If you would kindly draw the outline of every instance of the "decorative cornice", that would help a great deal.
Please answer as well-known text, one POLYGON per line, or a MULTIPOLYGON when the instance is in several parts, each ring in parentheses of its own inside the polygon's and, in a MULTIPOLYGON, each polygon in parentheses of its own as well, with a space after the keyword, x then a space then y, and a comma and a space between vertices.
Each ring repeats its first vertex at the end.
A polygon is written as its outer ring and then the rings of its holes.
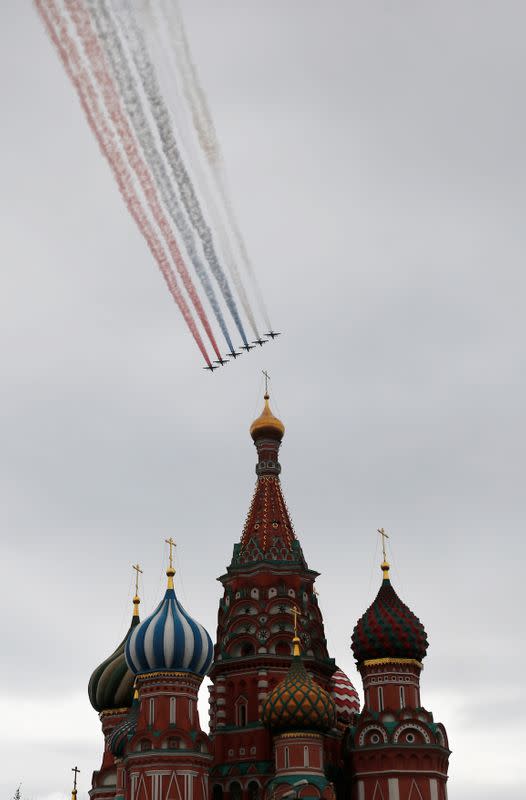
POLYGON ((274 739, 289 738, 296 738, 303 739, 308 738, 318 740, 322 740, 322 735, 314 731, 305 731, 303 732, 287 732, 279 734, 274 736, 274 739))
POLYGON ((122 707, 122 708, 102 710, 99 714, 99 719, 101 720, 109 717, 118 715, 127 714, 129 710, 129 707, 122 707))
POLYGON ((384 658, 368 659, 358 664, 359 667, 364 666, 372 666, 392 664, 400 664, 416 666, 423 670, 423 664, 419 661, 415 659, 408 658, 386 657, 384 658))
POLYGON ((200 683, 202 680, 202 676, 189 671, 154 671, 152 672, 138 674, 136 677, 138 681, 142 681, 159 678, 170 679, 180 678, 189 679, 200 683))

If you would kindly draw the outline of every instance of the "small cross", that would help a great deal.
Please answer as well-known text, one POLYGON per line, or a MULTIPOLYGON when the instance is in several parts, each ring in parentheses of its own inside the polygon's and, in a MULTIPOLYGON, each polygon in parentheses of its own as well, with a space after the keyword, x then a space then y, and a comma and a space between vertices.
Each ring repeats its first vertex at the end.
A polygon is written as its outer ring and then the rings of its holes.
POLYGON ((293 606, 291 610, 292 615, 293 613, 294 619, 294 636, 297 637, 298 633, 298 620, 299 612, 296 606, 293 606))
POLYGON ((264 374, 265 380, 265 394, 268 394, 268 382, 270 379, 270 377, 267 371, 263 370, 262 371, 263 376, 264 374))
POLYGON ((77 776, 80 771, 76 765, 72 770, 74 773, 74 786, 73 790, 76 794, 77 788, 77 776))
POLYGON ((174 540, 173 540, 171 536, 170 538, 165 540, 166 543, 169 544, 170 551, 169 558, 169 565, 172 570, 173 568, 173 553, 172 548, 176 546, 176 544, 174 540))
POLYGON ((143 570, 141 569, 139 564, 137 563, 136 565, 132 565, 132 568, 136 571, 135 588, 135 595, 137 596, 138 595, 139 585, 138 587, 139 579, 139 574, 143 574, 143 570))
POLYGON ((386 555, 385 542, 386 538, 389 538, 388 534, 385 531, 383 527, 379 529, 377 529, 377 532, 381 535, 382 539, 382 541, 383 561, 386 562, 387 560, 386 555))

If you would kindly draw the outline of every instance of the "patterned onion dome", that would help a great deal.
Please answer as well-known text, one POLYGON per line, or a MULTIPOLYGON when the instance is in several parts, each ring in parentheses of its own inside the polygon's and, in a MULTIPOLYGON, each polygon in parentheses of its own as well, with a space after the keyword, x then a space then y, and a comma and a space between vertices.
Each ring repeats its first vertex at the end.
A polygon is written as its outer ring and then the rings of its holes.
POLYGON ((336 715, 334 702, 328 693, 313 680, 307 672, 299 653, 299 647, 295 647, 295 654, 286 677, 267 695, 262 708, 262 721, 276 731, 285 731, 309 730, 326 731, 333 727, 336 722, 336 715))
POLYGON ((264 397, 265 403, 264 408, 261 414, 252 424, 250 428, 250 434, 254 441, 261 438, 267 437, 280 440, 282 439, 285 431, 285 427, 282 421, 275 417, 270 408, 269 401, 269 394, 265 393, 264 397))
POLYGON ((134 629, 125 646, 125 656, 128 665, 134 674, 166 670, 185 671, 204 676, 212 661, 213 649, 210 637, 205 629, 199 623, 192 619, 179 602, 174 591, 173 581, 174 569, 170 566, 167 571, 168 585, 164 598, 152 614, 134 629))
POLYGON ((133 685, 135 677, 128 667, 124 656, 125 645, 132 632, 139 624, 138 607, 139 599, 136 595, 134 599, 135 608, 130 627, 124 638, 112 654, 94 670, 88 685, 88 693, 90 701, 94 709, 99 712, 131 707, 133 697, 133 685))
POLYGON ((359 664, 367 660, 386 658, 400 658, 420 661, 425 657, 428 644, 426 632, 421 622, 400 599, 393 588, 389 578, 389 565, 385 560, 381 566, 383 573, 383 581, 375 600, 355 626, 352 636, 352 649, 356 660, 359 664))
POLYGON ((357 693, 351 681, 345 673, 338 668, 331 678, 331 696, 335 704, 337 719, 341 722, 347 724, 351 722, 352 714, 360 712, 360 701, 357 693))

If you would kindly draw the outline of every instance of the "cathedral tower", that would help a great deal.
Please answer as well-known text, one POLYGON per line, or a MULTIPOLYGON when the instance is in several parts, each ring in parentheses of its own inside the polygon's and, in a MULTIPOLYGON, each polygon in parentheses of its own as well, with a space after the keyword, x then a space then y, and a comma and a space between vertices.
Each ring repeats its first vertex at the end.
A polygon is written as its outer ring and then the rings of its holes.
MULTIPOLYGON (((261 719, 262 704, 268 694, 286 675, 292 661, 293 608, 299 611, 299 638, 301 642, 305 667, 324 690, 334 690, 331 679, 337 667, 328 654, 322 617, 314 588, 317 573, 308 567, 299 541, 295 534, 281 489, 279 451, 285 428, 272 412, 266 392, 262 414, 251 424, 250 433, 257 451, 256 486, 240 542, 234 546, 233 556, 226 573, 219 579, 225 587, 218 614, 217 640, 210 676, 213 683, 210 694, 210 725, 214 748, 214 760, 211 776, 214 799, 249 800, 260 796, 265 785, 274 775, 274 750, 271 732, 261 719)), ((335 725, 322 736, 326 763, 337 769, 341 759, 341 732, 335 725)))
POLYGON ((421 622, 400 599, 392 586, 384 550, 382 584, 375 600, 356 625, 352 637, 352 647, 363 682, 365 701, 363 709, 348 732, 347 745, 350 770, 353 784, 352 800, 447 800, 448 741, 444 725, 434 722, 433 715, 422 706, 420 694, 420 676, 428 644, 425 630, 421 622))

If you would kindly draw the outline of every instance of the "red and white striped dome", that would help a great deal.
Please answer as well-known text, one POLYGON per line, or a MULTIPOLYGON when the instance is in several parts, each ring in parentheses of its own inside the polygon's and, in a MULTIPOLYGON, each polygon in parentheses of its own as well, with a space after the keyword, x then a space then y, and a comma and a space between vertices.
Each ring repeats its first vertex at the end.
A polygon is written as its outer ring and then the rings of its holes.
POLYGON ((352 683, 346 674, 338 668, 331 678, 331 695, 336 707, 337 717, 338 721, 348 724, 351 720, 351 714, 360 712, 360 701, 357 693, 352 683))

